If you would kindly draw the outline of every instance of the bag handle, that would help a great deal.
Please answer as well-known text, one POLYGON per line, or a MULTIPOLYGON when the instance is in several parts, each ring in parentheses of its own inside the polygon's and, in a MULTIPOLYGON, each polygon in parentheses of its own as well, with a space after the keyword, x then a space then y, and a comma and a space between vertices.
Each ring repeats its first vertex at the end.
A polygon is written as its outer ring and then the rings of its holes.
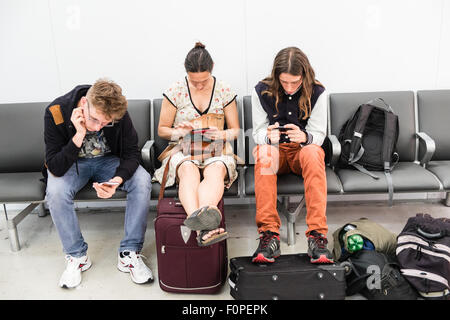
POLYGON ((384 105, 383 108, 388 109, 386 110, 392 113, 394 113, 394 112, 391 106, 387 103, 386 102, 385 100, 379 97, 374 99, 373 99, 367 102, 366 103, 366 104, 370 104, 374 102, 375 101, 381 101, 383 104, 384 105))
POLYGON ((445 232, 441 232, 443 231, 436 233, 429 233, 424 231, 419 227, 417 227, 417 233, 426 238, 431 239, 437 239, 443 237, 445 234, 445 232))

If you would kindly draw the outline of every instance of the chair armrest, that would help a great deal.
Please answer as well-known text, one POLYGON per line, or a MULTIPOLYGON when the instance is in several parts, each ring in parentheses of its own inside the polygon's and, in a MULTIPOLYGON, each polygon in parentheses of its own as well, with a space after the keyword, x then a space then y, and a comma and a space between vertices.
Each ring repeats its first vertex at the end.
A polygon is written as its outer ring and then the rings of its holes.
POLYGON ((340 157, 341 151, 341 145, 338 139, 335 135, 328 135, 325 139, 323 146, 325 150, 326 156, 326 162, 329 166, 334 167, 338 162, 340 157))
POLYGON ((431 159, 434 153, 436 148, 435 145, 435 141, 428 135, 424 132, 419 132, 415 134, 417 135, 415 136, 419 138, 419 157, 420 165, 425 166, 426 166, 431 159))
MULTIPOLYGON (((245 138, 244 131, 242 128, 239 130, 239 134, 237 138, 236 145, 237 146, 236 155, 245 162, 245 138)), ((242 166, 245 164, 238 164, 238 166, 242 166)))
POLYGON ((151 173, 153 174, 155 170, 154 155, 154 150, 153 146, 154 144, 154 140, 148 140, 144 145, 141 150, 141 155, 144 163, 144 167, 151 173))

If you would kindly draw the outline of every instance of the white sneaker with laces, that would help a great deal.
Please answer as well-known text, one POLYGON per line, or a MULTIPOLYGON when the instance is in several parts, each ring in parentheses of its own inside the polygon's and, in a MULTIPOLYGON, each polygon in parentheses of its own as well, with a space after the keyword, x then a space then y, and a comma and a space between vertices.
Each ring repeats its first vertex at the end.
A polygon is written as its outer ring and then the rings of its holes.
POLYGON ((123 251, 118 254, 118 269, 123 272, 130 273, 132 281, 138 284, 141 284, 149 282, 153 282, 153 275, 151 270, 147 267, 142 258, 147 259, 146 257, 134 251, 123 251))
POLYGON ((61 277, 59 281, 59 286, 63 288, 73 288, 77 286, 81 283, 81 272, 86 270, 91 267, 92 263, 87 255, 80 257, 76 258, 69 255, 65 255, 66 263, 66 268, 61 277))

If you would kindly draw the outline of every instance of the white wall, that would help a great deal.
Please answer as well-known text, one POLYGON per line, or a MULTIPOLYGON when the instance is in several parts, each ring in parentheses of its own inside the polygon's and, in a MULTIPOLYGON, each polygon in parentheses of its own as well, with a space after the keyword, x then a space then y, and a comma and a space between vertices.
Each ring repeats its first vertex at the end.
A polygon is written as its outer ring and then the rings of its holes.
POLYGON ((0 103, 10 102, 49 101, 82 83, 91 83, 100 77, 109 77, 120 84, 128 98, 157 98, 168 85, 184 75, 184 57, 198 39, 205 43, 215 62, 214 74, 231 84, 240 96, 249 94, 256 82, 269 74, 274 57, 281 48, 288 46, 298 46, 307 54, 319 80, 332 92, 435 89, 450 89, 450 4, 448 0, 328 0, 314 1, 292 0, 178 0, 153 1, 85 0, 0 0, 0 103))

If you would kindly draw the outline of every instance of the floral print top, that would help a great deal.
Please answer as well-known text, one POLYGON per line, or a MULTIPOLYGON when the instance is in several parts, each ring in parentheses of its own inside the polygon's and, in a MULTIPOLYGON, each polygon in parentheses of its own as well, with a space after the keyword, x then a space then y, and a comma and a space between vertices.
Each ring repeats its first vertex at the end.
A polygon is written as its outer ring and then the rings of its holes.
POLYGON ((221 81, 217 81, 214 76, 214 82, 213 89, 209 105, 207 109, 203 113, 198 110, 194 104, 191 97, 189 87, 187 82, 187 78, 176 82, 166 90, 165 90, 163 94, 173 106, 177 108, 177 111, 174 122, 174 126, 179 123, 185 121, 189 121, 199 117, 204 114, 209 113, 223 114, 224 113, 223 109, 233 102, 236 98, 236 94, 232 90, 230 86, 221 81))

